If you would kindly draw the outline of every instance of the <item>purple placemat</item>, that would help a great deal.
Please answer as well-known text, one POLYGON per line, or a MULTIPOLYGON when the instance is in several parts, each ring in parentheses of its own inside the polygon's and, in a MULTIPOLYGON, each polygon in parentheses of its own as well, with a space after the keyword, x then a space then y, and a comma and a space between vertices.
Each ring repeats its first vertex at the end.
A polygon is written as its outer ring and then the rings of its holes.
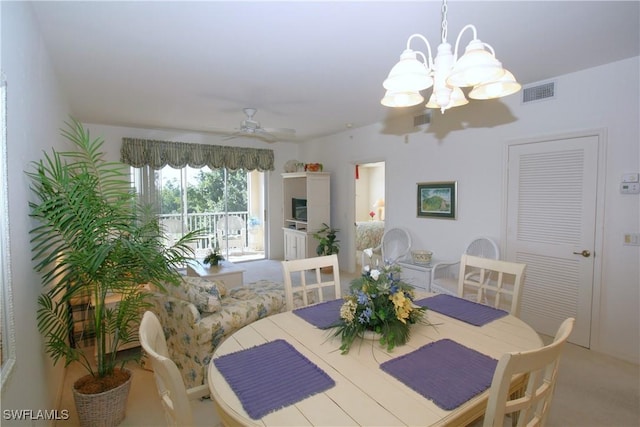
POLYGON ((335 382, 323 371, 295 349, 292 345, 281 339, 240 351, 221 356, 214 360, 214 364, 227 381, 238 397, 243 407, 252 419, 259 419, 273 411, 295 403, 317 393, 324 391, 334 386, 335 382))
POLYGON ((393 376, 418 393, 431 400, 442 409, 449 410, 454 409, 490 387, 497 362, 495 359, 459 344, 449 339, 444 339, 426 345, 408 354, 388 361, 381 364, 381 369, 393 376))
POLYGON ((492 321, 507 315, 506 311, 502 310, 453 296, 444 294, 440 294, 435 296, 422 299, 414 302, 416 305, 429 307, 428 309, 476 326, 482 326, 492 321))
POLYGON ((326 329, 336 325, 336 324, 340 319, 340 309, 344 302, 342 299, 337 299, 293 310, 294 313, 313 325, 321 329, 326 329))

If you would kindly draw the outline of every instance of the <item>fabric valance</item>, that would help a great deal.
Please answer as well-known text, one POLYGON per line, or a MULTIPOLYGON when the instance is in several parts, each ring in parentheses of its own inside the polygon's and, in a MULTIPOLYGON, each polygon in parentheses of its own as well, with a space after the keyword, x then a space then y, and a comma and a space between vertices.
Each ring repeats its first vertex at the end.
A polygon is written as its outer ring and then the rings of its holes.
POLYGON ((262 149, 201 144, 141 139, 129 138, 123 138, 121 150, 121 162, 137 168, 148 166, 156 170, 168 165, 174 168, 182 168, 186 166, 197 168, 207 166, 213 169, 226 168, 233 170, 241 169, 250 170, 269 171, 274 170, 274 152, 270 149, 262 149))

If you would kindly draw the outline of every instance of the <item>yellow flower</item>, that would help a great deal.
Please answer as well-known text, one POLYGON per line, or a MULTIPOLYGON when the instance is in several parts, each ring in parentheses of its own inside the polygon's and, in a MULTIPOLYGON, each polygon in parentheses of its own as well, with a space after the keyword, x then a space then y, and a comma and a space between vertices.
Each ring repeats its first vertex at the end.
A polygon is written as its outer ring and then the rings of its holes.
POLYGON ((353 300, 349 299, 341 306, 340 311, 340 317, 350 323, 353 322, 355 316, 356 308, 356 304, 353 300))
POLYGON ((393 302, 397 319, 406 324, 406 319, 408 319, 412 308, 411 301, 407 298, 405 296, 403 292, 397 292, 388 298, 393 302))

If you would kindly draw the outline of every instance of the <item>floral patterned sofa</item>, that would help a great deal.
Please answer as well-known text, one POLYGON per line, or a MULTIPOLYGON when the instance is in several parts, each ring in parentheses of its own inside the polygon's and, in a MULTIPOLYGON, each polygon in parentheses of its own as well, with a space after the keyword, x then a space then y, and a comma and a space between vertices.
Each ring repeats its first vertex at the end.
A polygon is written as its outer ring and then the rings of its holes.
POLYGON ((167 341, 169 353, 181 372, 187 389, 204 383, 210 358, 217 346, 229 335, 246 325, 261 318, 286 310, 284 290, 283 284, 267 281, 261 281, 228 290, 221 281, 185 276, 180 286, 166 286, 166 293, 154 290, 150 299, 153 305, 150 309, 157 315, 163 327, 167 341))

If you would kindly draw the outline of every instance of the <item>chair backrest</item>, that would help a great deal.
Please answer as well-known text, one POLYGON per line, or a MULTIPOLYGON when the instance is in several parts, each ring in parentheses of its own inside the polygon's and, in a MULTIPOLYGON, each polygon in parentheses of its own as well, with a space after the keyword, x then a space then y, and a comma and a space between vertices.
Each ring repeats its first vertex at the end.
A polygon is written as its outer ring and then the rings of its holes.
POLYGON ((411 248, 412 242, 410 234, 405 230, 401 228, 392 228, 385 231, 382 238, 381 249, 383 262, 390 264, 393 264, 409 255, 411 248))
POLYGON ((183 426, 193 425, 193 418, 186 387, 177 366, 169 357, 164 331, 157 317, 151 311, 145 311, 139 329, 139 339, 141 344, 151 361, 157 388, 167 419, 168 425, 183 426))
POLYGON ((287 310, 292 310, 294 307, 294 294, 299 294, 303 306, 332 299, 337 299, 341 298, 341 288, 339 274, 339 265, 336 253, 331 255, 301 259, 282 261, 284 280, 285 296, 286 300, 287 310), (325 295, 325 289, 329 289, 329 293, 334 295, 325 295), (329 266, 331 271, 324 274, 322 270, 327 271, 329 266))
POLYGON ((220 218, 217 223, 217 229, 224 234, 235 235, 239 235, 243 233, 245 229, 245 222, 240 216, 231 215, 220 218))
POLYGON ((497 245, 493 240, 486 237, 478 237, 471 241, 467 246, 464 253, 469 255, 486 258, 493 259, 499 259, 500 257, 499 249, 497 245))
POLYGON ((516 263, 462 254, 458 278, 458 297, 469 298, 469 294, 473 295, 476 302, 490 305, 496 308, 503 308, 504 304, 510 302, 508 311, 515 316, 519 316, 519 312, 521 300, 521 292, 524 281, 526 264, 516 263), (508 297, 511 301, 505 301, 508 297))
POLYGON ((493 376, 487 407, 484 419, 484 427, 502 427, 505 414, 518 413, 517 426, 541 426, 545 425, 555 387, 561 354, 564 346, 573 328, 575 322, 575 318, 568 318, 560 326, 552 343, 542 348, 523 352, 506 353, 500 358, 493 376), (524 389, 513 395, 509 391, 514 375, 524 375, 529 377, 524 389))

